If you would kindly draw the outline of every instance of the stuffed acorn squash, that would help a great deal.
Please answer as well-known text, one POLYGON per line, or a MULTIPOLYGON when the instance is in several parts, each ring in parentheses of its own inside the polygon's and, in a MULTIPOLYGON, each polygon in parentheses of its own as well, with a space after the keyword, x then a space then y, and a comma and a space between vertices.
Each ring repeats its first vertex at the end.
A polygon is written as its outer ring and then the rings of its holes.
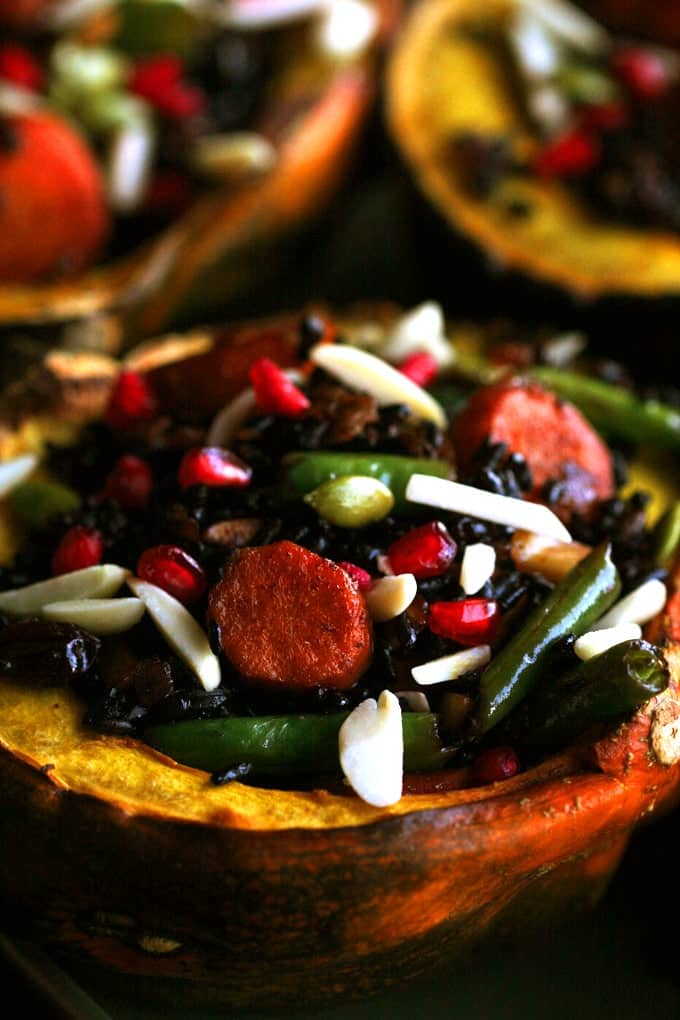
POLYGON ((494 0, 480 5, 467 0, 425 0, 413 8, 395 46, 387 76, 387 120, 392 137, 416 185, 443 222, 482 251, 501 274, 516 274, 556 290, 587 307, 604 298, 645 299, 676 296, 680 289, 676 133, 679 55, 673 50, 655 48, 613 35, 579 7, 556 0, 494 0))
POLYGON ((586 411, 594 386, 610 446, 579 409, 549 386, 556 345, 526 344, 520 371, 517 346, 496 343, 481 352, 469 330, 447 331, 436 305, 405 314, 377 307, 335 321, 323 311, 150 342, 119 363, 100 355, 56 353, 2 401, 3 581, 0 596, 0 896, 5 926, 116 971, 158 978, 166 994, 182 982, 238 1006, 289 1004, 367 993, 506 935, 586 909, 599 898, 638 824, 677 803, 680 787, 678 599, 673 565, 680 536, 675 490, 661 466, 654 445, 625 487, 620 433, 631 424, 651 443, 677 445, 679 425, 672 408, 574 371, 556 374, 586 411))
POLYGON ((259 5, 118 0, 103 9, 47 11, 31 33, 13 36, 9 28, 0 45, 0 329, 52 327, 51 343, 118 351, 135 337, 148 336, 176 321, 203 318, 275 275, 292 243, 321 215, 344 181, 373 101, 381 57, 396 16, 396 5, 355 2, 297 7, 280 1, 259 5))

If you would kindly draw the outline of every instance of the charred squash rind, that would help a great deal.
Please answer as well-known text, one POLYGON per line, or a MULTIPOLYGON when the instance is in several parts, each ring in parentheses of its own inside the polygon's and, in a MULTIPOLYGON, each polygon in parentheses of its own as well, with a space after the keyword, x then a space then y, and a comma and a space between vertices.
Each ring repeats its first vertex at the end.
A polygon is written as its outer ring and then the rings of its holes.
MULTIPOLYGON (((57 952, 151 981, 158 995, 170 996, 183 984, 198 988, 198 995, 249 1008, 362 995, 424 972, 497 939, 521 934, 592 906, 605 889, 636 826, 680 802, 680 748, 672 736, 680 692, 680 646, 671 627, 675 598, 649 635, 666 644, 672 675, 670 688, 602 740, 582 743, 503 783, 445 793, 408 795, 392 808, 375 809, 348 793, 258 790, 241 784, 213 787, 202 772, 179 765, 138 741, 99 735, 80 726, 82 707, 67 691, 45 689, 29 692, 4 679, 0 684, 0 902, 5 927, 54 947, 57 952)), ((0 449, 17 451, 22 433, 38 444, 56 425, 75 436, 78 422, 92 417, 93 403, 73 407, 68 366, 77 364, 84 387, 88 366, 64 358, 52 372, 55 420, 25 412, 18 430, 6 424, 0 449)), ((169 337, 130 355, 148 368, 218 341, 218 334, 198 332, 191 338, 169 337)), ((100 359, 90 363, 97 386, 121 365, 100 359)))
POLYGON ((399 16, 400 0, 375 0, 381 21, 374 42, 364 55, 334 65, 308 53, 302 60, 298 51, 272 84, 263 122, 270 125, 280 155, 276 167, 261 180, 234 192, 206 194, 182 217, 151 242, 120 261, 91 270, 76 279, 51 284, 0 286, 0 328, 54 326, 52 341, 62 347, 76 334, 74 344, 117 352, 136 338, 151 335, 188 316, 205 321, 212 307, 226 308, 276 270, 288 246, 319 218, 344 181, 375 97, 382 56, 399 16))
POLYGON ((410 175, 432 207, 454 232, 475 243, 502 274, 516 273, 565 292, 578 301, 587 303, 624 296, 642 299, 676 296, 680 291, 680 238, 673 234, 612 223, 593 215, 567 184, 510 173, 489 199, 475 199, 464 184, 461 161, 451 141, 464 131, 511 137, 516 155, 529 158, 539 145, 518 103, 510 78, 492 43, 505 24, 516 0, 490 0, 482 6, 471 0, 425 0, 414 8, 401 29, 388 65, 386 83, 386 117, 389 131, 410 175), (532 211, 525 218, 512 215, 511 206, 520 201, 532 211))

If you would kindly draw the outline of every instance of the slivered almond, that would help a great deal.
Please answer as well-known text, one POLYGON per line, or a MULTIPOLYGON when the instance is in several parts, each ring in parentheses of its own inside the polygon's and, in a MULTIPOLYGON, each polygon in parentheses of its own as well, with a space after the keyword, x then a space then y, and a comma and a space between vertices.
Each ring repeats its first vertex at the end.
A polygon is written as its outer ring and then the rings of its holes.
POLYGON ((3 498, 17 486, 27 479, 33 472, 39 463, 38 457, 32 454, 26 454, 4 462, 0 464, 0 498, 3 498))
POLYGON ((499 524, 529 531, 561 541, 570 542, 572 537, 557 516, 547 506, 490 492, 460 483, 421 474, 413 474, 408 482, 405 495, 407 500, 467 515, 499 524))
POLYGON ((376 580, 370 589, 364 593, 366 604, 372 619, 376 622, 384 622, 394 618, 406 610, 412 603, 417 593, 417 582, 413 574, 407 573, 403 574, 386 576, 376 580))
POLYGON ((496 560, 496 552, 493 546, 483 543, 474 543, 465 548, 460 570, 460 584, 465 594, 472 595, 478 592, 491 577, 494 572, 496 560))
POLYGON ((451 681, 485 665, 491 660, 491 649, 489 645, 479 645, 456 652, 422 664, 411 669, 411 673, 415 681, 422 685, 431 685, 451 681))
POLYGON ((342 771, 353 789, 367 803, 377 807, 384 807, 394 804, 401 799, 403 776, 403 745, 402 714, 398 699, 392 692, 385 690, 380 695, 377 701, 370 698, 359 704, 350 714, 342 725, 339 734, 339 754, 342 771))
POLYGON ((622 623, 616 626, 590 631, 580 636, 574 643, 574 652, 582 661, 586 661, 605 652, 610 648, 627 641, 638 639, 643 635, 640 625, 636 623, 622 623))
POLYGON ((424 390, 382 359, 356 347, 339 343, 325 343, 314 346, 308 354, 312 362, 350 388, 372 395, 380 406, 398 403, 408 406, 415 416, 434 422, 443 429, 448 422, 442 406, 424 390))
POLYGON ((400 362, 413 353, 424 351, 432 355, 440 367, 448 366, 455 361, 454 348, 446 338, 444 314, 440 305, 434 302, 425 302, 405 313, 398 319, 390 331, 380 351, 382 357, 392 363, 400 362))
POLYGON ((141 619, 145 611, 145 604, 138 598, 114 598, 110 599, 80 599, 65 601, 56 601, 45 605, 42 610, 43 617, 53 621, 72 623, 100 636, 125 632, 135 626, 141 619))
POLYGON ((101 564, 61 575, 20 588, 0 592, 0 611, 12 616, 24 616, 38 614, 46 604, 55 602, 86 598, 106 598, 115 594, 129 575, 129 571, 122 567, 112 564, 101 564))
POLYGON ((154 622, 170 645, 190 669, 195 673, 205 690, 210 691, 218 687, 221 680, 219 661, 212 651, 206 634, 191 614, 179 601, 157 586, 135 577, 129 577, 126 582, 136 596, 141 599, 154 622))
POLYGON ((616 626, 625 623, 636 623, 641 625, 647 623, 663 609, 667 599, 667 590, 665 584, 658 579, 650 579, 642 584, 622 598, 592 626, 593 631, 616 626))

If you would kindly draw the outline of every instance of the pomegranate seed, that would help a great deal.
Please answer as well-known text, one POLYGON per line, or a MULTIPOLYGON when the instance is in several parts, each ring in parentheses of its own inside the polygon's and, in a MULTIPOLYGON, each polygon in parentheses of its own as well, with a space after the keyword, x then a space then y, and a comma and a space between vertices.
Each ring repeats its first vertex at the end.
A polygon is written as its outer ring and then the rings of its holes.
POLYGON ((582 131, 586 132, 614 130, 622 126, 627 122, 630 112, 624 103, 612 101, 611 102, 585 106, 579 112, 579 123, 582 131))
POLYGON ((153 102, 158 98, 162 98, 163 93, 181 81, 184 71, 184 66, 180 58, 172 54, 159 54, 139 61, 132 70, 127 84, 130 91, 153 102))
POLYGON ((18 45, 7 44, 0 47, 0 78, 13 84, 34 91, 40 91, 44 84, 44 74, 42 68, 30 52, 23 47, 18 45))
POLYGON ((156 401, 147 379, 143 376, 133 371, 122 371, 119 375, 112 391, 105 414, 105 419, 111 428, 118 429, 124 429, 140 421, 150 420, 155 416, 157 409, 156 401))
POLYGON ((205 96, 202 91, 188 84, 183 80, 184 68, 182 63, 175 55, 161 54, 139 62, 132 72, 128 82, 128 87, 130 91, 146 99, 161 113, 170 118, 181 120, 201 113, 205 106, 205 96))
POLYGON ((613 67, 619 78, 634 95, 643 100, 652 100, 664 94, 669 88, 670 80, 666 63, 659 55, 648 50, 631 47, 625 47, 618 50, 612 58, 613 67))
POLYGON ((143 509, 147 506, 153 485, 153 479, 151 470, 147 462, 133 455, 129 454, 123 456, 117 461, 105 482, 104 495, 118 502, 122 507, 130 509, 143 509))
POLYGON ((59 575, 99 564, 102 560, 104 548, 102 535, 97 529, 81 525, 77 525, 70 528, 63 536, 52 558, 52 571, 54 575, 59 575))
POLYGON ((433 521, 413 529, 391 544, 387 551, 388 560, 391 568, 395 574, 412 573, 418 580, 439 576, 447 570, 455 558, 457 547, 456 543, 441 522, 433 521))
POLYGON ((255 393, 256 400, 259 407, 263 412, 293 418, 299 418, 310 406, 310 402, 303 392, 297 387, 273 361, 267 358, 260 358, 253 363, 249 372, 250 381, 255 393))
POLYGON ((164 93, 161 101, 155 103, 160 113, 174 120, 184 120, 202 113, 206 105, 206 96, 200 89, 180 82, 173 88, 164 93))
POLYGON ((251 480, 252 472, 247 464, 224 448, 214 446, 212 447, 198 447, 188 450, 184 455, 180 464, 178 474, 179 485, 183 488, 201 484, 212 487, 246 487, 251 480))
POLYGON ((443 601, 431 603, 429 608, 428 625, 431 631, 439 636, 449 639, 466 646, 490 643, 496 632, 500 616, 497 601, 480 598, 470 598, 457 601, 443 601))
POLYGON ((520 769, 520 762, 514 749, 506 745, 488 749, 480 753, 472 765, 472 770, 474 781, 481 785, 508 779, 517 774, 520 769))
POLYGON ((360 591, 366 591, 371 587, 373 580, 370 574, 362 568, 348 561, 341 561, 338 565, 354 580, 357 586, 360 591))
POLYGON ((533 166, 535 172, 538 176, 546 178, 583 175, 597 164, 600 154, 599 143, 594 136, 584 131, 574 130, 563 135, 543 148, 534 159, 533 166))
POLYGON ((405 359, 399 366, 399 371, 418 385, 422 387, 426 387, 434 381, 438 373, 438 366, 434 356, 427 352, 423 351, 414 353, 405 359))
POLYGON ((191 604, 201 597, 207 586, 205 574, 198 562, 179 546, 162 545, 146 549, 140 557, 137 566, 137 576, 159 587, 185 605, 191 604))

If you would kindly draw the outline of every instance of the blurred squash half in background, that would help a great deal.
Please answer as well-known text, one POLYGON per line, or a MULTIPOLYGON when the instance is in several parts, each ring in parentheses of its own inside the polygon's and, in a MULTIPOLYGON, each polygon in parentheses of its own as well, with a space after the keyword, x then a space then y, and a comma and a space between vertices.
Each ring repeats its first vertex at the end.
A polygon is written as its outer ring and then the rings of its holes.
POLYGON ((132 341, 178 323, 201 321, 276 277, 297 240, 319 220, 347 178, 378 89, 382 55, 399 16, 397 0, 47 0, 0 1, 0 336, 18 330, 52 344, 121 351, 132 341))

